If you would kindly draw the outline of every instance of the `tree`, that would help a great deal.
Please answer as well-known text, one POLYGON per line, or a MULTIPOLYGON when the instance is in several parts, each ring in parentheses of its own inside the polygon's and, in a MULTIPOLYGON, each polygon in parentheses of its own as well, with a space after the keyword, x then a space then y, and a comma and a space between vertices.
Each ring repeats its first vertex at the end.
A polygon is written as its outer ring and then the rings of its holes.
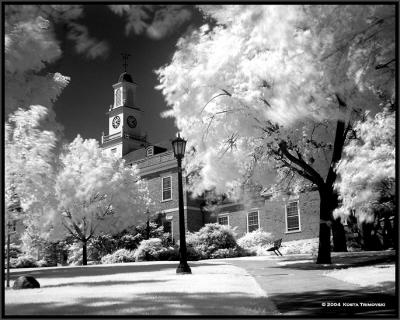
POLYGON ((382 101, 394 104, 394 71, 395 51, 394 31, 395 15, 394 6, 351 5, 347 6, 269 6, 217 6, 200 6, 205 16, 212 20, 213 27, 208 24, 180 39, 171 62, 157 71, 160 82, 159 87, 171 109, 163 115, 175 117, 177 126, 188 140, 188 147, 192 154, 186 157, 187 170, 199 172, 192 181, 192 189, 196 194, 215 187, 217 192, 232 193, 247 181, 258 180, 262 171, 265 184, 270 184, 275 171, 279 180, 284 181, 296 191, 306 182, 317 186, 320 197, 320 239, 317 263, 330 263, 330 235, 332 223, 338 224, 332 214, 338 203, 338 196, 333 187, 337 177, 335 169, 342 156, 342 150, 352 132, 352 125, 364 110, 376 111, 382 101))
POLYGON ((61 239, 67 235, 71 236, 82 244, 83 250, 83 264, 87 265, 87 243, 93 236, 106 232, 119 232, 142 221, 146 221, 148 213, 151 207, 151 203, 145 183, 139 179, 135 167, 125 166, 124 161, 112 155, 103 153, 95 139, 84 140, 79 136, 67 146, 60 158, 60 167, 55 178, 55 195, 58 208, 51 213, 49 226, 49 238, 54 239, 61 239))
POLYGON ((347 218, 351 212, 354 212, 359 221, 374 221, 376 214, 380 211, 391 212, 392 214, 394 210, 395 162, 395 112, 386 109, 382 112, 377 114, 373 117, 367 115, 366 119, 357 123, 354 128, 357 139, 353 139, 344 149, 344 153, 345 157, 339 162, 337 171, 340 177, 335 184, 335 188, 339 193, 341 202, 341 206, 334 211, 335 215, 347 218))
POLYGON ((7 225, 7 220, 17 220, 26 226, 25 231, 26 235, 22 236, 25 246, 25 250, 29 250, 29 243, 37 241, 40 234, 38 231, 45 218, 45 213, 49 207, 54 203, 52 186, 54 182, 54 173, 53 164, 55 160, 54 151, 57 139, 53 131, 39 129, 49 121, 49 116, 48 109, 42 106, 34 105, 27 110, 19 109, 10 116, 8 121, 5 126, 5 204, 7 208, 13 205, 13 199, 17 198, 20 204, 22 211, 18 216, 9 217, 8 212, 5 216, 7 225))

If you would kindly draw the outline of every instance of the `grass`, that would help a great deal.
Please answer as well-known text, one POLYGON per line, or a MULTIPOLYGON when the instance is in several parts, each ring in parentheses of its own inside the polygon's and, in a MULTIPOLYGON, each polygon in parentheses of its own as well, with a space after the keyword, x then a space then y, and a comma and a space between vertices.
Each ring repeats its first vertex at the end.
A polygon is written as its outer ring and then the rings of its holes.
POLYGON ((192 275, 176 275, 176 262, 151 262, 73 267, 46 268, 25 270, 12 270, 12 280, 22 274, 32 274, 42 286, 38 289, 14 290, 9 288, 5 292, 5 315, 116 315, 261 315, 272 314, 276 312, 273 305, 268 299, 265 292, 260 288, 255 280, 241 268, 219 262, 191 262, 192 275))

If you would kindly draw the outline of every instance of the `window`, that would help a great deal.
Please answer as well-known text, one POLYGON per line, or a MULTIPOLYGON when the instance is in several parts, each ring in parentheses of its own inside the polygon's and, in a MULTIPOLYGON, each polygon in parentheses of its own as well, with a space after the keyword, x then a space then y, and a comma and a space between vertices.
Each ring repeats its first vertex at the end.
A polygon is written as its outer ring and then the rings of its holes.
POLYGON ((220 215, 222 216, 218 216, 218 224, 223 225, 229 225, 229 216, 227 215, 220 215))
POLYGON ((163 177, 162 180, 162 201, 171 200, 172 198, 171 178, 171 177, 172 176, 167 176, 169 177, 163 177))
POLYGON ((291 202, 286 205, 286 222, 287 232, 300 231, 301 231, 300 226, 300 218, 298 205, 298 201, 294 201, 296 202, 291 202))
POLYGON ((255 212, 250 212, 247 217, 248 219, 248 232, 251 232, 258 229, 259 227, 259 218, 258 211, 253 211, 255 212))

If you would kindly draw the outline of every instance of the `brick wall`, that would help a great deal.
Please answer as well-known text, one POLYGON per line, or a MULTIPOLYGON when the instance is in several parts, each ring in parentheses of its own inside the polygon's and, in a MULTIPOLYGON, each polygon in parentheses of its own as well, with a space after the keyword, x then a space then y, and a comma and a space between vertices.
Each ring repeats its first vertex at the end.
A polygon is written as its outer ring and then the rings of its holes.
MULTIPOLYGON (((150 195, 154 203, 154 212, 163 212, 166 218, 168 216, 172 217, 172 222, 173 236, 177 241, 179 238, 179 215, 178 211, 179 205, 178 182, 178 175, 177 168, 174 169, 158 172, 146 176, 146 179, 150 195), (162 201, 162 177, 166 177, 171 175, 172 200, 162 201)), ((203 200, 201 199, 193 197, 189 192, 185 192, 185 179, 183 179, 183 185, 184 195, 183 197, 185 210, 185 231, 198 231, 203 225, 203 214, 200 210, 200 206, 203 200)))
POLYGON ((271 232, 274 238, 281 238, 285 241, 304 239, 318 237, 319 229, 319 197, 318 192, 314 191, 301 194, 295 197, 291 196, 280 197, 276 199, 261 201, 253 201, 241 206, 237 205, 228 206, 223 208, 218 208, 214 213, 208 212, 205 216, 205 223, 217 222, 217 215, 226 214, 229 216, 229 225, 233 227, 237 227, 236 231, 239 237, 243 236, 247 231, 247 212, 258 211, 259 215, 259 224, 262 229, 267 232, 271 232), (300 223, 301 231, 291 232, 286 232, 286 224, 285 205, 293 201, 298 201, 298 205, 300 210, 300 223))

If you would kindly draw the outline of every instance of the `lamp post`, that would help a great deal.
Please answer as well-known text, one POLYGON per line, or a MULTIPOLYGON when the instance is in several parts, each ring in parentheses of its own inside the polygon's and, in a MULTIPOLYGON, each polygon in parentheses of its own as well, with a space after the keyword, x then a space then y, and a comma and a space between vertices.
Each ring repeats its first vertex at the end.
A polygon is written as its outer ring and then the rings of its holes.
POLYGON ((191 274, 191 270, 187 262, 187 254, 185 234, 185 221, 184 217, 183 196, 182 173, 181 163, 184 156, 186 144, 186 140, 182 139, 178 133, 178 137, 174 140, 172 142, 173 149, 175 158, 177 159, 178 165, 178 183, 179 205, 179 222, 180 244, 180 251, 179 249, 180 257, 180 262, 176 270, 176 273, 185 274, 191 274))

